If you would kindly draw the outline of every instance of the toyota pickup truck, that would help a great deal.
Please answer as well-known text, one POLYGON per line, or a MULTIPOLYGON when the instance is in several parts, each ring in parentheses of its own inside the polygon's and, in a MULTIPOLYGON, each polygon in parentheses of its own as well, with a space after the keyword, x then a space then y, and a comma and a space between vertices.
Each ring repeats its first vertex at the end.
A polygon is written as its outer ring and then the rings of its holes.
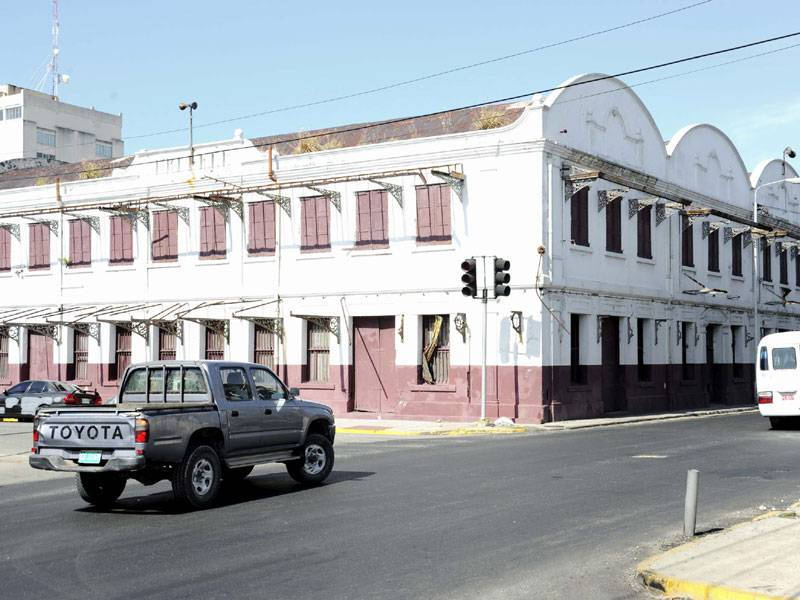
POLYGON ((116 404, 101 406, 57 406, 41 408, 34 419, 33 442, 29 463, 33 468, 76 472, 77 491, 83 500, 98 507, 109 507, 122 495, 128 478, 149 486, 163 480, 170 480, 175 498, 198 510, 213 505, 223 483, 246 478, 257 463, 284 462, 289 475, 301 484, 321 484, 331 472, 334 460, 335 421, 330 407, 299 399, 296 388, 288 389, 270 369, 256 364, 211 360, 205 361, 158 361, 133 365, 126 369, 116 404))

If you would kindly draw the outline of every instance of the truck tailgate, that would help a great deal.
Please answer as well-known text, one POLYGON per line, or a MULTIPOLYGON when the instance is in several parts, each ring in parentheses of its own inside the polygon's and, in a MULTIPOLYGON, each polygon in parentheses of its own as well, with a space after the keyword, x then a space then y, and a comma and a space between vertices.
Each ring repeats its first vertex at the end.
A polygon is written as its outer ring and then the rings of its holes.
POLYGON ((37 427, 39 434, 39 448, 51 447, 80 449, 84 448, 99 449, 134 448, 134 436, 135 418, 131 415, 71 411, 65 414, 51 414, 38 420, 37 427))

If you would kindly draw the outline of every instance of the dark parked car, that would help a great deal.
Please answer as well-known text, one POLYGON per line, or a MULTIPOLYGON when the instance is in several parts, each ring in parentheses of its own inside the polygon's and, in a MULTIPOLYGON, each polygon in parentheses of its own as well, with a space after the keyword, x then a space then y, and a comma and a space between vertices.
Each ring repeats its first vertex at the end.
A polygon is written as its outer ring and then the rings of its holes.
POLYGON ((99 394, 95 391, 84 390, 72 383, 48 380, 28 380, 18 383, 0 394, 0 418, 33 418, 39 408, 43 406, 55 404, 76 405, 98 405, 102 402, 99 394))

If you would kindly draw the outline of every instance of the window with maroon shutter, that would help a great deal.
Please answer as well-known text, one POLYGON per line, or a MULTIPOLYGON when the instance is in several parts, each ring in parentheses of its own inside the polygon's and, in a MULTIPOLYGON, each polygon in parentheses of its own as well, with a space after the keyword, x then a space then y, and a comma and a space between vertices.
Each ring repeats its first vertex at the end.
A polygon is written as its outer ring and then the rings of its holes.
POLYGON ((306 321, 307 329, 306 328, 307 342, 306 363, 303 370, 303 381, 312 382, 327 382, 329 377, 329 357, 330 353, 329 340, 329 333, 327 329, 319 324, 310 321, 306 321))
POLYGON ((69 266, 87 266, 91 264, 91 230, 89 221, 79 220, 71 220, 69 223, 70 234, 69 241, 69 266))
POLYGON ((49 269, 50 265, 50 230, 48 224, 44 223, 35 223, 29 225, 29 269, 49 269))
POLYGON ((9 229, 0 226, 0 272, 5 271, 10 271, 11 265, 11 235, 9 229))
POLYGON ((681 253, 683 266, 694 267, 693 248, 693 226, 688 215, 681 215, 682 232, 681 236, 682 246, 682 251, 681 253))
POLYGON ((588 223, 588 187, 584 187, 570 197, 571 219, 571 240, 573 244, 587 247, 589 246, 588 223))
POLYGON ((762 257, 762 281, 772 282, 771 265, 771 248, 766 238, 762 237, 760 240, 760 250, 762 257))
POLYGON ((152 250, 152 260, 164 262, 173 261, 177 261, 178 249, 178 215, 176 211, 169 210, 167 211, 160 211, 153 213, 152 250))
POLYGON ((710 232, 707 238, 708 246, 708 270, 714 272, 719 272, 720 269, 719 264, 719 229, 715 229, 710 232))
POLYGON ((133 261, 133 223, 129 218, 121 216, 113 216, 110 221, 111 236, 110 261, 113 264, 131 264, 133 261))
POLYGON ((608 203, 605 208, 606 216, 606 250, 609 252, 622 253, 621 222, 621 208, 622 202, 619 198, 608 203))
POLYGON ((275 366, 274 362, 275 334, 260 325, 255 325, 254 338, 254 350, 253 354, 255 363, 262 365, 274 370, 275 366))
POLYGON ((73 365, 74 379, 81 381, 88 379, 88 344, 89 336, 85 333, 75 330, 74 332, 73 365))
POLYGON ((742 238, 740 233, 731 239, 732 249, 732 275, 737 276, 742 276, 743 273, 742 268, 742 238))
POLYGON ((205 327, 205 358, 208 360, 224 360, 224 334, 205 327))
POLYGON ((119 327, 115 327, 115 355, 114 372, 111 376, 112 379, 118 379, 124 374, 125 370, 131 363, 131 331, 119 327))
POLYGON ((175 360, 176 356, 176 338, 175 334, 163 329, 159 328, 159 351, 158 360, 175 360))
POLYGON ((249 218, 248 245, 248 254, 252 256, 265 255, 271 255, 275 253, 276 235, 275 231, 276 223, 276 218, 275 203, 272 201, 263 201, 248 204, 249 218))
POLYGON ((330 249, 329 216, 329 200, 323 196, 310 197, 301 198, 302 239, 301 244, 301 251, 313 251, 330 249))
POLYGON ((781 242, 777 242, 778 246, 779 254, 779 267, 780 283, 783 284, 788 285, 788 252, 781 242))
POLYGON ((641 258, 652 259, 652 221, 651 217, 652 211, 652 206, 646 206, 638 211, 637 216, 637 256, 641 258))
POLYGON ((450 187, 445 184, 436 184, 416 187, 417 219, 417 242, 423 244, 449 243, 451 239, 451 214, 450 187))
POLYGON ((388 247, 388 192, 384 190, 357 192, 357 228, 356 245, 362 247, 388 247))
POLYGON ((204 260, 221 259, 226 257, 226 238, 225 215, 223 211, 214 207, 204 207, 200 209, 200 259, 204 260))

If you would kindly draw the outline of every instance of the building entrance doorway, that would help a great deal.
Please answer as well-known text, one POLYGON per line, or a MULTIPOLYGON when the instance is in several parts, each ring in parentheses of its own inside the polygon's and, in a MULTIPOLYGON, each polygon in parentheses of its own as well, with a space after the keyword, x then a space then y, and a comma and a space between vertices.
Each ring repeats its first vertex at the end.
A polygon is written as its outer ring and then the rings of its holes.
POLYGON ((45 380, 58 378, 53 360, 53 339, 41 334, 30 331, 28 335, 28 350, 27 354, 28 374, 28 379, 36 380, 37 379, 45 380))
POLYGON ((397 404, 395 352, 395 316, 381 316, 377 317, 354 317, 354 410, 378 413, 393 413, 397 404))
POLYGON ((708 401, 713 404, 719 404, 724 403, 724 380, 723 365, 719 364, 716 354, 716 343, 720 329, 718 325, 707 325, 705 334, 706 348, 706 389, 708 401))
POLYGON ((619 332, 620 318, 607 316, 600 319, 601 335, 601 389, 604 413, 627 411, 627 404, 623 390, 622 381, 622 369, 620 363, 620 339, 619 332))

